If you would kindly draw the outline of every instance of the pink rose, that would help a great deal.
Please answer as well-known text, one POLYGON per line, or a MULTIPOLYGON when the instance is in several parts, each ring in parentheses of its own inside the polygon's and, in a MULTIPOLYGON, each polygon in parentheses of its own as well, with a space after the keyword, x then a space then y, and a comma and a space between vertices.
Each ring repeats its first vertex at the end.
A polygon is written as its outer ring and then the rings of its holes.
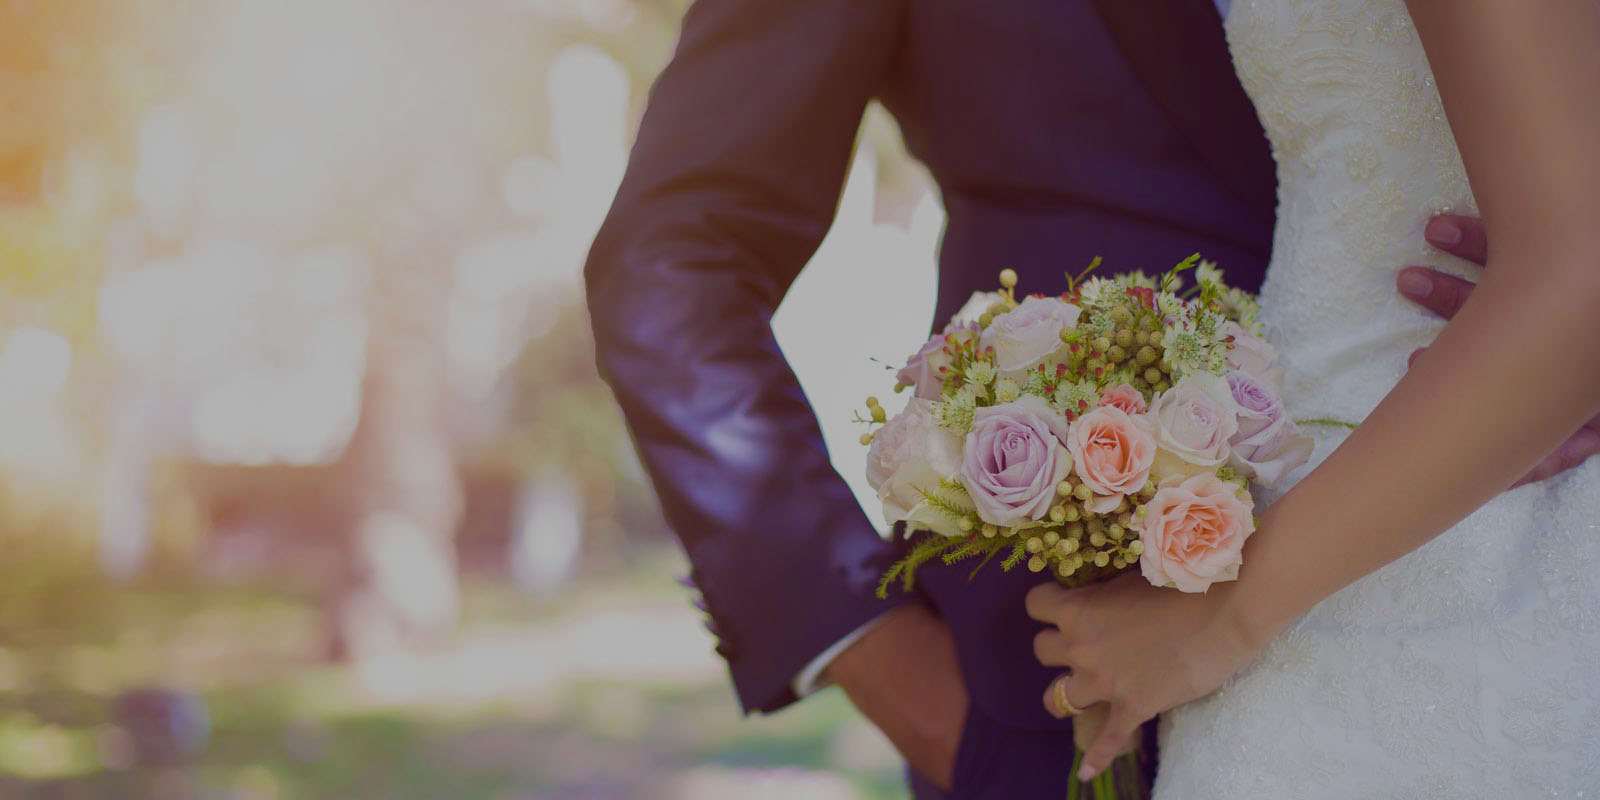
POLYGON ((1156 442, 1161 451, 1157 467, 1157 476, 1187 475, 1223 465, 1230 455, 1229 441, 1238 431, 1238 410, 1229 386, 1223 378, 1207 373, 1194 373, 1182 378, 1177 385, 1158 396, 1152 404, 1148 415, 1154 424, 1156 442))
POLYGON ((1071 424, 1066 444, 1075 464, 1075 471, 1095 496, 1086 506, 1091 512, 1104 513, 1115 509, 1124 496, 1135 493, 1146 485, 1157 451, 1156 444, 1147 422, 1141 417, 1131 415, 1118 406, 1104 405, 1092 410, 1071 424))
POLYGON ((1230 440, 1230 464, 1243 475, 1269 487, 1289 472, 1309 460, 1315 443, 1311 437, 1301 435, 1286 413, 1277 395, 1268 385, 1244 372, 1236 371, 1228 375, 1226 379, 1238 408, 1238 431, 1230 440))
POLYGON ((942 383, 939 368, 950 364, 950 358, 944 353, 945 339, 944 334, 935 334, 914 354, 908 359, 906 365, 898 371, 896 377, 899 384, 907 385, 914 388, 914 397, 927 400, 936 400, 941 397, 942 383))
POLYGON ((1074 327, 1082 311, 1077 307, 1054 297, 1027 297, 1011 312, 997 316, 981 335, 979 343, 982 348, 994 347, 996 352, 996 367, 1000 372, 1015 374, 1029 369, 1064 347, 1060 335, 1062 328, 1074 327))
POLYGON ((965 440, 960 476, 974 503, 979 517, 984 521, 1001 527, 1014 527, 1045 517, 1055 500, 1057 484, 1066 477, 1072 466, 1072 458, 1063 443, 1068 434, 1067 420, 1043 399, 1033 395, 1026 395, 1013 402, 976 410, 974 423, 965 440))
POLYGON ((939 426, 932 411, 934 403, 914 397, 902 412, 889 420, 874 436, 867 455, 867 480, 883 503, 885 520, 892 524, 906 519, 924 502, 923 493, 935 490, 941 481, 952 477, 960 467, 961 443, 957 435, 939 426))
POLYGON ((897 374, 897 382, 914 387, 914 397, 930 400, 940 400, 942 395, 943 381, 941 369, 951 365, 951 358, 944 349, 948 342, 958 343, 975 337, 978 331, 977 324, 951 323, 944 332, 933 336, 914 354, 908 359, 907 363, 897 374))
POLYGON ((1237 485, 1220 480, 1213 473, 1200 473, 1178 483, 1165 484, 1144 508, 1144 513, 1136 516, 1129 527, 1139 532, 1144 549, 1140 558, 1141 572, 1155 586, 1173 586, 1184 592, 1202 592, 1215 582, 1235 579, 1242 561, 1242 548, 1247 537, 1254 531, 1253 504, 1237 485))
POLYGON ((1100 399, 1100 406, 1109 406, 1118 408, 1130 415, 1144 414, 1148 407, 1145 398, 1139 391, 1128 384, 1124 383, 1104 391, 1100 399))
POLYGON ((1221 326, 1222 334, 1233 337, 1233 346, 1227 357, 1227 365, 1231 370, 1242 371, 1262 381, 1273 381, 1272 364, 1276 357, 1274 348, 1268 343, 1248 332, 1236 322, 1228 321, 1221 326))

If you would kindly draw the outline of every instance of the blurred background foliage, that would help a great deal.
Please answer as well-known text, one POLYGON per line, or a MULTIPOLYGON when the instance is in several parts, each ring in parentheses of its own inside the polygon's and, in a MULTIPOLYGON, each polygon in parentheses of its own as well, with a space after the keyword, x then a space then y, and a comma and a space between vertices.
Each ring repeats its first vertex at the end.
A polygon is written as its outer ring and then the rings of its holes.
MULTIPOLYGON (((618 178, 653 75, 667 62, 687 0, 0 0, 0 798, 870 798, 901 794, 898 759, 835 691, 769 719, 741 720, 719 660, 675 576, 685 570, 594 363, 578 270, 618 178)), ((903 153, 888 115, 872 110, 835 231, 775 322, 846 474, 861 472, 847 410, 883 380, 879 363, 911 351, 925 332, 932 287, 887 311, 874 299, 930 269, 941 218, 924 173, 903 153), (837 354, 866 340, 871 352, 841 368, 837 354)))

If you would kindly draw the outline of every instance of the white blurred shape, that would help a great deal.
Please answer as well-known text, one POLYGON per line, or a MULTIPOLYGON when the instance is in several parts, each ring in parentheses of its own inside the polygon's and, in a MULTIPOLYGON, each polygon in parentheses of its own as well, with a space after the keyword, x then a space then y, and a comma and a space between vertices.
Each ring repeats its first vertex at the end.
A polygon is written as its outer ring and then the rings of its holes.
POLYGON ((552 136, 555 159, 565 170, 584 174, 605 184, 608 178, 619 178, 625 165, 626 117, 629 93, 629 81, 625 71, 616 60, 593 45, 579 43, 564 50, 553 60, 548 79, 549 100, 552 114, 552 136))
MULTIPOLYGON (((383 168, 388 148, 375 145, 374 128, 393 124, 394 97, 404 83, 395 79, 395 64, 404 62, 391 28, 401 16, 377 17, 367 3, 298 4, 245 2, 233 5, 216 34, 210 57, 198 67, 203 80, 201 103, 228 127, 196 184, 202 207, 214 220, 290 235, 313 229, 320 217, 336 211, 329 203, 340 185, 368 181, 383 168)), ((406 141, 415 131, 386 131, 384 140, 406 141)))
POLYGON ((701 766, 689 770, 677 780, 675 790, 670 797, 686 800, 745 800, 750 797, 766 800, 853 800, 858 796, 848 779, 835 773, 806 770, 793 767, 767 768, 729 768, 713 766, 701 766))
POLYGON ((519 494, 510 560, 513 577, 522 588, 538 592, 548 592, 559 588, 572 574, 580 553, 583 528, 582 513, 575 483, 566 475, 544 475, 527 484, 519 494))
POLYGON ((501 179, 501 196, 507 207, 518 217, 524 219, 536 219, 551 213, 555 199, 549 190, 556 180, 555 167, 548 159, 538 156, 525 155, 514 159, 507 168, 501 179))
POLYGON ((552 211, 541 223, 539 264, 546 274, 558 280, 576 283, 589 246, 610 205, 626 167, 629 82, 625 71, 613 58, 592 45, 582 44, 567 48, 554 60, 548 80, 551 132, 556 172, 546 184, 544 206, 552 211))
POLYGON ((358 532, 362 551, 370 561, 368 565, 375 595, 396 606, 393 610, 416 632, 434 634, 446 632, 454 627, 460 612, 453 557, 441 557, 441 548, 450 548, 450 541, 401 513, 382 511, 370 515, 361 521, 358 532))
POLYGON ((625 29, 637 16, 635 3, 624 0, 578 0, 577 4, 580 16, 590 25, 600 30, 615 31, 625 29))
POLYGON ((177 235, 186 217, 190 205, 194 147, 188 128, 178 111, 172 105, 155 108, 147 117, 138 132, 137 163, 134 179, 134 195, 150 229, 159 239, 171 239, 177 235))
POLYGON ((550 261, 545 248, 547 238, 515 231, 489 237, 464 249, 453 262, 453 283, 446 316, 445 341, 451 369, 461 396, 469 401, 485 399, 528 340, 544 334, 554 323, 559 303, 568 299, 562 279, 545 274, 550 261))
POLYGON ((42 397, 53 395, 64 386, 71 368, 72 350, 70 343, 60 334, 33 326, 25 326, 13 331, 0 351, 0 391, 27 393, 42 397))
POLYGON ((97 307, 100 329, 115 354, 124 362, 147 362, 156 356, 178 305, 183 277, 177 264, 171 260, 155 260, 138 269, 114 272, 107 276, 99 291, 97 307))
POLYGON ((44 491, 63 493, 70 490, 71 482, 82 465, 81 447, 57 398, 71 371, 72 348, 66 339, 53 331, 26 325, 13 331, 0 351, 0 478, 22 494, 44 491))
POLYGON ((865 449, 858 441, 863 428, 849 421, 868 395, 877 395, 892 412, 904 399, 892 394, 894 368, 926 341, 936 292, 936 249, 944 218, 938 200, 925 191, 913 211, 909 229, 875 221, 877 158, 870 145, 861 146, 851 167, 837 217, 822 245, 786 295, 772 321, 774 332, 818 417, 834 468, 846 481, 871 520, 881 519, 881 505, 865 480, 865 449))

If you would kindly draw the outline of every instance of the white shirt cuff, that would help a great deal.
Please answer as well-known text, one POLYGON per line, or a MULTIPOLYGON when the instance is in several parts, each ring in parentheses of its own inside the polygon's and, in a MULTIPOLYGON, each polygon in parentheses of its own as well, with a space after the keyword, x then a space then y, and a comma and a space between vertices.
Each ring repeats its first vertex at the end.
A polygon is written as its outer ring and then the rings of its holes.
POLYGON ((814 659, 799 673, 794 682, 793 688, 797 697, 804 698, 829 685, 824 680, 824 672, 838 656, 862 638, 885 618, 886 614, 875 618, 862 625, 831 646, 814 659))

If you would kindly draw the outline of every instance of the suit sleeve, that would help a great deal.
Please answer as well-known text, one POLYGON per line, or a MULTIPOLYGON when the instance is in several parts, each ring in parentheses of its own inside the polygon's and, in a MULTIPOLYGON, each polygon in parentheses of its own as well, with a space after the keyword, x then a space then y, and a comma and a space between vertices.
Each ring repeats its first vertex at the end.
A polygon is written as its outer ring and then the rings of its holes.
POLYGON ((874 596, 877 577, 899 548, 882 540, 830 463, 813 411, 774 339, 769 319, 831 224, 865 105, 883 81, 899 39, 904 0, 698 0, 687 14, 676 55, 654 86, 619 194, 592 248, 585 272, 599 368, 618 399, 666 516, 684 546, 742 704, 747 711, 772 711, 794 701, 793 682, 808 661, 903 598, 881 601, 874 596))

